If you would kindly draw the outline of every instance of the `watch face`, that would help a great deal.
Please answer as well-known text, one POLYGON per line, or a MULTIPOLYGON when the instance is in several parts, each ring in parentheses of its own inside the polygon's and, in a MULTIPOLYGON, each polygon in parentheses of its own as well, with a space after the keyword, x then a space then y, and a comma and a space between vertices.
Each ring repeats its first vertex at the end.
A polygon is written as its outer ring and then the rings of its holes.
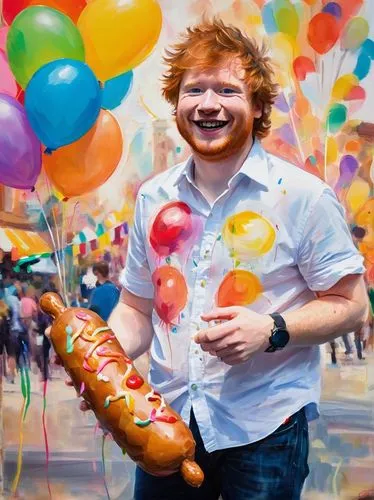
POLYGON ((274 347, 278 348, 282 348, 286 346, 289 340, 289 334, 287 330, 277 329, 276 329, 271 338, 272 344, 274 347))

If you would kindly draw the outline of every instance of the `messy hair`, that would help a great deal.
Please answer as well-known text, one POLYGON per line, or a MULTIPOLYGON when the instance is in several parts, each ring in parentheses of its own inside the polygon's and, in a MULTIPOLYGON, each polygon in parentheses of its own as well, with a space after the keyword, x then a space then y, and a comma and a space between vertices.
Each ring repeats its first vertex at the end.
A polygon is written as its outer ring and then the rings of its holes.
POLYGON ((254 40, 249 38, 236 27, 224 24, 222 20, 216 18, 211 21, 205 20, 193 27, 188 27, 181 40, 165 50, 164 61, 168 67, 162 78, 163 85, 162 92, 164 97, 174 108, 174 114, 176 111, 180 87, 182 79, 186 70, 199 67, 203 70, 209 68, 218 66, 224 61, 239 59, 245 73, 244 80, 252 95, 252 104, 262 109, 262 117, 254 119, 253 130, 253 135, 260 139, 268 135, 271 124, 270 118, 272 105, 277 95, 277 86, 274 82, 274 73, 265 46, 261 46, 254 40))

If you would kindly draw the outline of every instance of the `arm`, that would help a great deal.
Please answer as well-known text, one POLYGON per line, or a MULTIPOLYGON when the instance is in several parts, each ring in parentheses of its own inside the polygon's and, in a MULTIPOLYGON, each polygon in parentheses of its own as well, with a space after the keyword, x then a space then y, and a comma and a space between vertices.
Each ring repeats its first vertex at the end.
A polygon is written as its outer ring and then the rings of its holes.
POLYGON ((116 335, 121 345, 129 356, 134 359, 145 353, 149 349, 154 333, 152 323, 153 300, 136 296, 124 288, 121 293, 119 301, 117 305, 114 309, 108 321, 110 327, 116 335))
POLYGON ((336 337, 349 332, 360 330, 365 322, 368 312, 368 303, 365 283, 362 275, 348 275, 343 278, 331 288, 322 292, 316 292, 317 298, 295 311, 289 312, 283 315, 287 325, 290 335, 290 340, 289 345, 296 345, 301 346, 319 344, 332 341, 336 337))

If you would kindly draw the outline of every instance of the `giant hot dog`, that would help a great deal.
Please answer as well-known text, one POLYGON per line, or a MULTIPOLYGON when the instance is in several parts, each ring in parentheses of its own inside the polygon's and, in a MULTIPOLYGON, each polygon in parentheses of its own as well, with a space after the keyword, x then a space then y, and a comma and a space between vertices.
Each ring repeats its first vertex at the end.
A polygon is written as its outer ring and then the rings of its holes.
POLYGON ((195 444, 192 434, 181 418, 148 383, 144 381, 106 323, 94 312, 79 308, 65 308, 59 296, 53 293, 45 293, 40 300, 40 308, 54 319, 51 330, 51 341, 77 391, 91 406, 100 424, 111 432, 115 441, 141 467, 150 474, 179 469, 186 482, 192 486, 199 487, 204 479, 203 472, 194 460, 195 444))

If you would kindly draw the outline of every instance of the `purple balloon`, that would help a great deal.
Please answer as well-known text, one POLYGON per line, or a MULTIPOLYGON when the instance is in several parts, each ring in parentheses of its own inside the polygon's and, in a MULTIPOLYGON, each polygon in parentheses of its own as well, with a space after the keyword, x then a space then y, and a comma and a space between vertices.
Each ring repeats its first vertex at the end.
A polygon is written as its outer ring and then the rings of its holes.
POLYGON ((33 188, 41 169, 41 144, 32 129, 29 123, 23 106, 14 98, 5 94, 0 93, 0 183, 14 188, 23 189, 29 189, 33 188))
POLYGON ((340 19, 342 16, 342 9, 340 5, 338 3, 334 2, 330 2, 324 6, 322 10, 322 12, 328 13, 334 16, 335 18, 340 19))
POLYGON ((340 176, 336 186, 334 188, 338 190, 346 187, 350 184, 354 177, 359 166, 357 159, 351 155, 346 155, 341 158, 339 168, 340 172, 340 176))

